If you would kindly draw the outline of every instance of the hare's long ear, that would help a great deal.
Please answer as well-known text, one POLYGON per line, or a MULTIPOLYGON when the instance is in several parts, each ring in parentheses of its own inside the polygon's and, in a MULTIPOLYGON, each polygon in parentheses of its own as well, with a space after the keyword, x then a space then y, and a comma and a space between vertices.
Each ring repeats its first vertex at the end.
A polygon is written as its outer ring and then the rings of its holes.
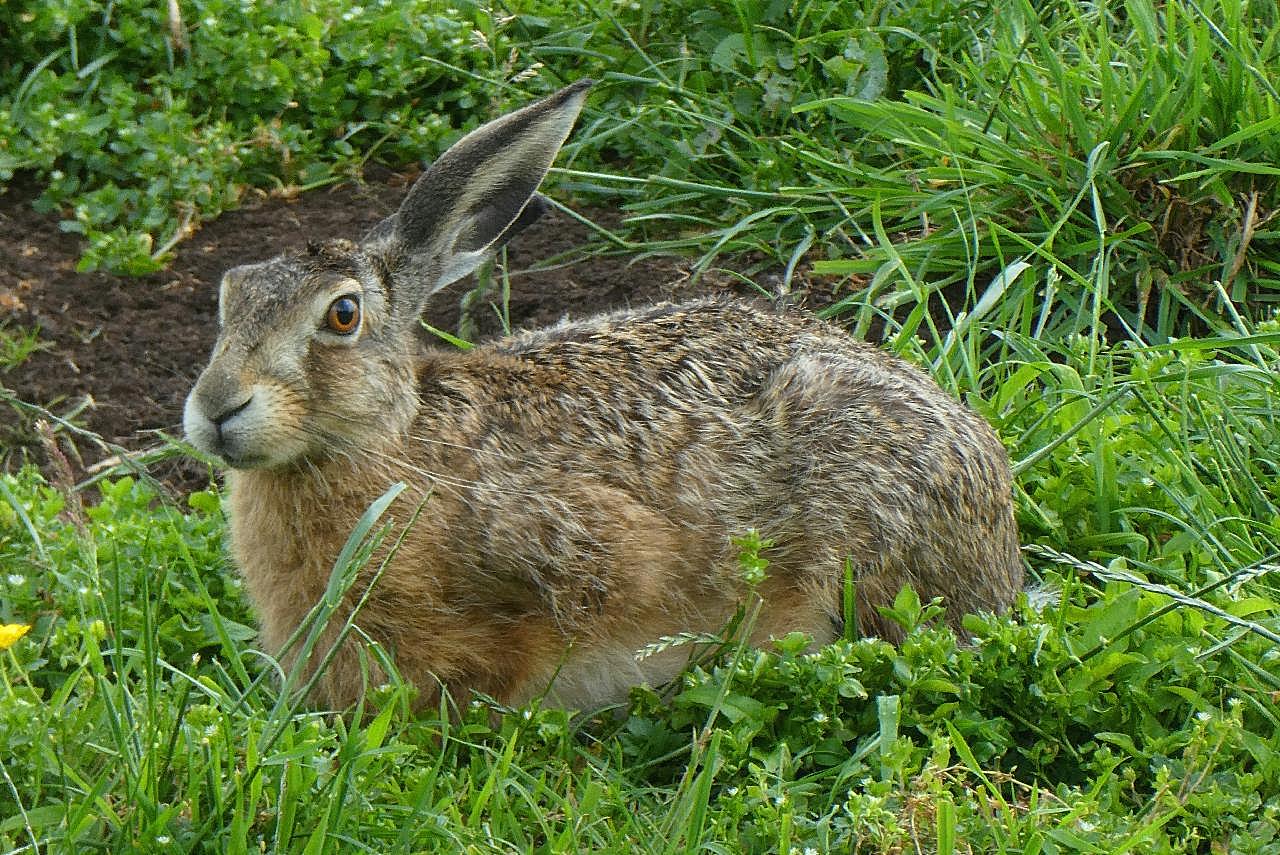
POLYGON ((440 156, 413 186, 398 212, 373 229, 363 241, 366 251, 382 258, 391 274, 393 312, 403 319, 417 317, 428 295, 474 270, 489 254, 543 212, 547 203, 535 193, 575 122, 592 81, 582 80, 551 96, 487 124, 468 134, 440 156))

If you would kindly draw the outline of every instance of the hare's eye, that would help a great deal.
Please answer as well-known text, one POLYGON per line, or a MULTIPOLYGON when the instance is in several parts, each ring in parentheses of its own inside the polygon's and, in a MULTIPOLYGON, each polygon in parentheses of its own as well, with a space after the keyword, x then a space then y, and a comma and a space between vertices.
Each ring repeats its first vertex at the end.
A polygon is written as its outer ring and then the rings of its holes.
POLYGON ((344 295, 334 300, 330 305, 326 314, 326 325, 328 329, 334 332, 345 335, 353 333, 359 325, 360 317, 360 306, 358 301, 354 296, 344 295))

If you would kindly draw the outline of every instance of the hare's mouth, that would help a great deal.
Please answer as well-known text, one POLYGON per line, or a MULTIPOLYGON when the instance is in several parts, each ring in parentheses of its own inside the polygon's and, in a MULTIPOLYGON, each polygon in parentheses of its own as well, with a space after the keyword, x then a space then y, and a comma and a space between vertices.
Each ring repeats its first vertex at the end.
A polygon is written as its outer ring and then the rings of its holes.
POLYGON ((294 457, 283 457, 262 449, 229 439, 214 439, 206 444, 192 443, 198 448, 213 457, 227 468, 238 470, 267 469, 288 465, 294 461, 294 457))
POLYGON ((268 454, 246 448, 233 437, 221 435, 216 431, 211 430, 197 431, 188 430, 188 441, 199 450, 215 458, 227 467, 235 469, 250 469, 267 467, 271 461, 268 454))
POLYGON ((249 438, 230 433, 225 433, 221 436, 205 436, 206 444, 202 449, 216 458, 229 468, 241 470, 274 468, 292 463, 297 457, 290 448, 281 449, 263 446, 249 438))

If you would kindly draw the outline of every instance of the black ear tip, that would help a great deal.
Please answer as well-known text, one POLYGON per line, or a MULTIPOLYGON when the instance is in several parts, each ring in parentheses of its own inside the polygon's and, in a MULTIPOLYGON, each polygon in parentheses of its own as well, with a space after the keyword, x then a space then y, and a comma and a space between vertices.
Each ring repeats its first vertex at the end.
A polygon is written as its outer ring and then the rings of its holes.
POLYGON ((534 193, 522 211, 518 220, 524 220, 526 224, 530 224, 551 210, 551 204, 547 197, 540 193, 534 193))
POLYGON ((566 100, 585 92, 595 86, 598 81, 588 78, 582 78, 566 87, 557 93, 559 97, 566 100))

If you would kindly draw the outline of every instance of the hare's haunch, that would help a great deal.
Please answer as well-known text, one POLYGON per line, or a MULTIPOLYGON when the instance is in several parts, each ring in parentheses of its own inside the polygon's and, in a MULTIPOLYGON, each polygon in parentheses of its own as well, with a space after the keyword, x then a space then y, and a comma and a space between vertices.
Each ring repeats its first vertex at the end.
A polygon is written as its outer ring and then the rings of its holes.
MULTIPOLYGON (((953 624, 967 611, 1004 609, 1023 585, 1006 454, 990 427, 916 369, 817 320, 731 300, 707 300, 624 311, 531 332, 465 351, 433 349, 417 334, 428 295, 471 270, 542 211, 536 190, 577 116, 589 84, 583 82, 480 128, 449 149, 418 181, 399 210, 359 242, 331 241, 228 271, 221 284, 219 340, 186 405, 185 426, 191 444, 227 463, 232 551, 261 619, 263 646, 277 653, 324 591, 334 560, 362 512, 396 480, 410 485, 389 511, 401 523, 423 508, 370 593, 378 556, 366 566, 327 631, 331 639, 358 600, 368 595, 355 623, 391 652, 399 669, 431 704, 441 687, 519 702, 547 690, 561 704, 584 707, 620 699, 633 684, 663 682, 677 673, 687 654, 678 649, 638 660, 632 654, 666 634, 718 631, 745 595, 732 538, 754 528, 771 541, 756 640, 800 630, 825 643, 841 631, 844 567, 855 570, 859 630, 893 637, 896 627, 877 613, 908 583, 925 598, 942 596, 953 624)), ((353 703, 363 688, 359 643, 349 639, 321 676, 319 701, 340 707, 353 703)))

